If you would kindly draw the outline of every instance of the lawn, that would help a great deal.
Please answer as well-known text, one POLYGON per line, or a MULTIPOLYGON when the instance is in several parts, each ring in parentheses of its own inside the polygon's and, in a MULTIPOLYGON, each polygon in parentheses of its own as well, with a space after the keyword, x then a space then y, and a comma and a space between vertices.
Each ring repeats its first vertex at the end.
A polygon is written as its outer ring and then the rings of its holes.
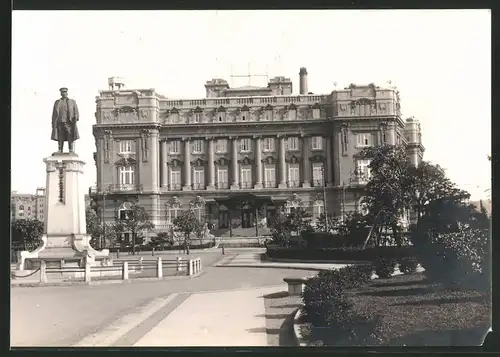
MULTIPOLYGON (((438 284, 432 284, 421 274, 395 276, 390 279, 376 279, 364 287, 348 291, 348 295, 352 301, 355 312, 378 318, 375 330, 376 338, 371 338, 365 343, 371 345, 424 346, 446 346, 451 345, 468 346, 481 344, 488 329, 491 325, 491 308, 490 295, 479 292, 445 288, 438 284)), ((316 328, 312 329, 306 323, 304 329, 306 339, 313 344, 333 345, 340 344, 345 345, 349 342, 336 340, 331 331, 316 328)))

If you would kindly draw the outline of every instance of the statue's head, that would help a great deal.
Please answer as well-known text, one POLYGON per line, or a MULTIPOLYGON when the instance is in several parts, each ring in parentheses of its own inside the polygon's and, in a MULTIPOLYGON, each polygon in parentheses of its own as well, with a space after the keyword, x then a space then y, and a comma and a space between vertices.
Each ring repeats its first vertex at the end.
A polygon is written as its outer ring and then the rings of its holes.
POLYGON ((64 87, 62 88, 60 88, 60 93, 62 98, 67 98, 68 94, 68 88, 64 87))

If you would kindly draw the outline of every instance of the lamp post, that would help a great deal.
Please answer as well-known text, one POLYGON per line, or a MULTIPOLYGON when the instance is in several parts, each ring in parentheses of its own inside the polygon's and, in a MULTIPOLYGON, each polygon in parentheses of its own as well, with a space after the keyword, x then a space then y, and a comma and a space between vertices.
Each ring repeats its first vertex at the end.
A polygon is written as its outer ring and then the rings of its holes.
POLYGON ((321 168, 322 175, 323 181, 322 179, 323 199, 324 212, 325 220, 325 232, 328 233, 329 231, 328 217, 327 208, 327 203, 326 184, 326 174, 325 165, 326 163, 324 162, 322 167, 321 168))

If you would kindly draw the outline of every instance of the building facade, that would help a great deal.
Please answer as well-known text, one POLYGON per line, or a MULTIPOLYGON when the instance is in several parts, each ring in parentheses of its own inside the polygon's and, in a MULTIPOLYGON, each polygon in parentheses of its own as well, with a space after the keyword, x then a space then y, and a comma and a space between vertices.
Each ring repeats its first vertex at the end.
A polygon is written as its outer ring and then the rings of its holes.
POLYGON ((395 88, 382 88, 372 84, 364 86, 353 85, 324 95, 308 93, 307 70, 301 67, 299 74, 299 94, 294 94, 291 79, 284 77, 271 78, 267 87, 250 87, 230 88, 226 80, 214 79, 205 83, 206 97, 195 99, 171 99, 156 93, 154 89, 126 90, 120 78, 109 78, 109 90, 102 91, 96 99, 96 123, 93 127, 96 149, 94 156, 97 169, 97 186, 91 189, 91 196, 104 210, 104 220, 113 221, 126 211, 132 202, 137 202, 147 210, 155 224, 168 224, 183 210, 191 206, 199 217, 219 228, 233 227, 250 228, 257 223, 268 224, 279 210, 304 207, 317 217, 327 209, 329 215, 340 216, 349 211, 359 210, 364 185, 369 177, 369 161, 358 156, 360 149, 375 145, 406 145, 413 164, 418 164, 423 154, 420 125, 414 118, 402 120, 399 95, 395 88))
POLYGON ((24 219, 36 219, 40 221, 44 222, 45 189, 46 188, 37 188, 36 193, 34 194, 21 194, 14 191, 11 194, 11 220, 24 219))

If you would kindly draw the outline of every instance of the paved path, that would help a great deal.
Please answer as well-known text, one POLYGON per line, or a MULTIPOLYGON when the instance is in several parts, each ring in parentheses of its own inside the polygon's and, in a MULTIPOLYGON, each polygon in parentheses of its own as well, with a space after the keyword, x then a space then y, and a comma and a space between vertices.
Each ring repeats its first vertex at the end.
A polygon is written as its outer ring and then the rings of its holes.
MULTIPOLYGON (((204 264, 205 273, 197 278, 159 281, 138 281, 128 284, 53 287, 15 288, 11 290, 11 345, 16 346, 48 346, 52 347, 80 345, 108 346, 159 345, 163 346, 180 345, 216 345, 220 346, 265 345, 266 324, 262 319, 264 304, 263 293, 283 291, 283 276, 310 276, 312 271, 303 270, 269 269, 214 267, 204 264)), ((220 253, 198 253, 194 255, 214 262, 221 257, 220 253)), ((229 254, 235 255, 237 250, 225 250, 229 254)))

